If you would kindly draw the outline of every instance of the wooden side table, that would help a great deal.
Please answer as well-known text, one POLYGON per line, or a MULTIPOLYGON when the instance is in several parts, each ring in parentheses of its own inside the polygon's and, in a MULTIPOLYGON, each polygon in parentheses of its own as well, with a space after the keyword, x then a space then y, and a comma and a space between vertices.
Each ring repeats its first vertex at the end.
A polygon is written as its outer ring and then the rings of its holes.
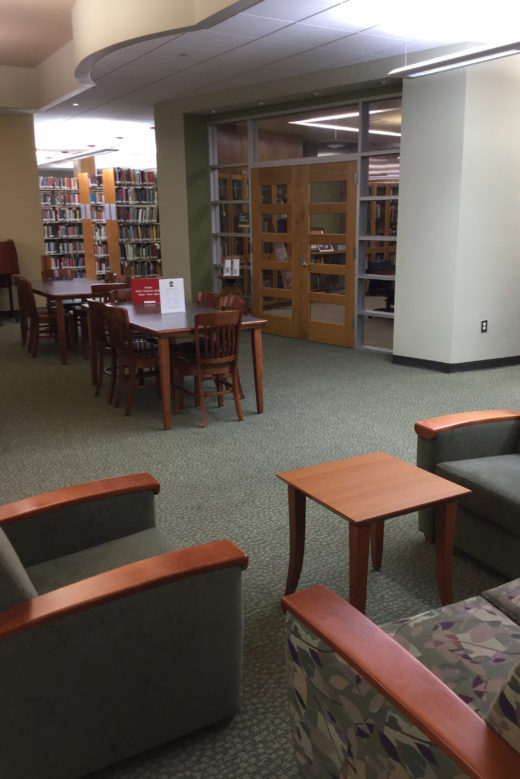
POLYGON ((311 498, 349 522, 349 575, 350 603, 364 613, 366 600, 369 549, 371 549, 373 569, 377 570, 381 568, 385 520, 430 506, 436 506, 436 580, 442 605, 453 602, 452 576, 453 539, 456 515, 456 501, 471 490, 382 452, 374 453, 277 474, 288 486, 290 533, 290 558, 285 594, 295 592, 298 583, 304 558, 306 498, 311 498))

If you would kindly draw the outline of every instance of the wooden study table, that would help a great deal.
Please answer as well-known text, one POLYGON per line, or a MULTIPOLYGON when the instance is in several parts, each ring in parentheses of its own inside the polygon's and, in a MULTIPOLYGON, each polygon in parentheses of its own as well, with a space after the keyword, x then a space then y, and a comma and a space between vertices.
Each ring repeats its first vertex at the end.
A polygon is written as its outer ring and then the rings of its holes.
MULTIPOLYGON (((133 327, 146 333, 155 336, 158 340, 161 392, 164 422, 164 429, 171 429, 171 385, 170 340, 182 336, 194 334, 194 317, 196 313, 213 312, 215 310, 189 303, 186 307, 186 312, 178 313, 162 313, 158 305, 150 304, 135 305, 128 303, 121 303, 117 306, 126 308, 128 312, 129 322, 133 327)), ((262 334, 262 329, 266 324, 266 320, 251 316, 243 316, 241 328, 250 331, 253 357, 257 409, 258 413, 263 413, 264 408, 263 397, 262 334)))
MULTIPOLYGON (((32 288, 34 293, 55 301, 57 322, 58 338, 61 360, 62 364, 67 364, 67 349, 65 325, 64 302, 72 300, 85 300, 92 295, 92 285, 104 283, 97 279, 84 278, 65 279, 39 280, 31 281, 32 288)), ((126 286, 122 284, 119 286, 126 286)))
POLYGON ((289 594, 295 591, 302 568, 305 542, 305 520, 306 496, 312 499, 349 521, 349 601, 360 611, 365 611, 369 550, 371 546, 373 568, 379 571, 382 561, 384 520, 435 505, 436 567, 436 579, 442 605, 453 602, 452 585, 452 558, 457 499, 472 492, 466 488, 382 452, 377 452, 360 456, 277 474, 288 486, 290 530, 290 559, 285 593, 289 594))

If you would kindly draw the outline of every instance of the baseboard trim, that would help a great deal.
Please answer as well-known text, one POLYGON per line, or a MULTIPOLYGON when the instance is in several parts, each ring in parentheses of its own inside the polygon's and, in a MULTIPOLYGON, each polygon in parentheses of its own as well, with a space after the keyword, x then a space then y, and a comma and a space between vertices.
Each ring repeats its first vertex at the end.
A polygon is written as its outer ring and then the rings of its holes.
POLYGON ((452 364, 422 359, 400 356, 394 354, 392 360, 395 364, 421 368, 448 373, 461 372, 465 371, 490 369, 520 364, 520 355, 509 357, 452 364))

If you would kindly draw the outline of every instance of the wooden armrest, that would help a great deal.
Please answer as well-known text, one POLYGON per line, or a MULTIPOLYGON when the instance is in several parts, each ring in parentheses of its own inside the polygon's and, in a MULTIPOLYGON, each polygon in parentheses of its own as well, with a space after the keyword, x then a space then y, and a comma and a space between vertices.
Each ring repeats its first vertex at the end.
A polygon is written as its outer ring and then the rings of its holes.
POLYGON ((418 436, 430 440, 435 439, 438 433, 447 430, 489 422, 513 420, 520 419, 520 411, 516 410, 483 410, 485 411, 465 412, 459 413, 427 419, 416 423, 414 429, 418 436))
POLYGON ((148 589, 194 576, 238 565, 244 570, 248 564, 248 556, 230 540, 221 540, 170 552, 123 566, 74 583, 23 602, 1 612, 0 629, 0 641, 60 619, 86 610, 148 589))
POLYGON ((508 743, 438 678, 390 636, 347 602, 322 585, 283 597, 282 606, 329 646, 437 745, 470 776, 480 779, 510 779, 514 776, 520 776, 520 755, 508 743))
POLYGON ((70 506, 116 496, 150 490, 157 494, 161 488, 159 482, 147 473, 139 473, 124 476, 98 480, 51 491, 0 506, 0 524, 6 524, 16 522, 23 519, 70 506))

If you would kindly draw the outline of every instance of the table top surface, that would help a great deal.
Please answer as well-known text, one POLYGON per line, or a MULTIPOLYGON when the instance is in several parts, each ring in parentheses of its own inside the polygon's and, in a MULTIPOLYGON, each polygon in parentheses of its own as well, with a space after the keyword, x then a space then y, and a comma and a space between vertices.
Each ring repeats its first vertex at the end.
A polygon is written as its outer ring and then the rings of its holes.
MULTIPOLYGON (((151 304, 142 304, 134 305, 130 303, 120 303, 119 306, 127 309, 130 324, 150 333, 158 335, 183 334, 189 334, 193 331, 195 315, 199 313, 215 313, 215 309, 203 307, 192 303, 186 303, 186 312, 172 313, 162 313, 159 305, 151 304)), ((242 329, 252 329, 264 327, 267 320, 244 315, 242 319, 242 329)))
POLYGON ((360 456, 290 471, 278 473, 278 477, 307 496, 351 522, 360 523, 397 516, 445 501, 456 499, 471 492, 470 490, 383 452, 377 452, 360 456))
MULTIPOLYGON (((32 288, 35 293, 44 295, 47 297, 68 299, 74 297, 79 298, 83 297, 85 298, 92 294, 92 285, 106 283, 97 279, 92 279, 82 277, 71 279, 61 279, 39 280, 31 281, 32 288)), ((127 285, 123 284, 116 285, 123 287, 127 285)), ((115 283, 110 282, 111 286, 115 283)))

